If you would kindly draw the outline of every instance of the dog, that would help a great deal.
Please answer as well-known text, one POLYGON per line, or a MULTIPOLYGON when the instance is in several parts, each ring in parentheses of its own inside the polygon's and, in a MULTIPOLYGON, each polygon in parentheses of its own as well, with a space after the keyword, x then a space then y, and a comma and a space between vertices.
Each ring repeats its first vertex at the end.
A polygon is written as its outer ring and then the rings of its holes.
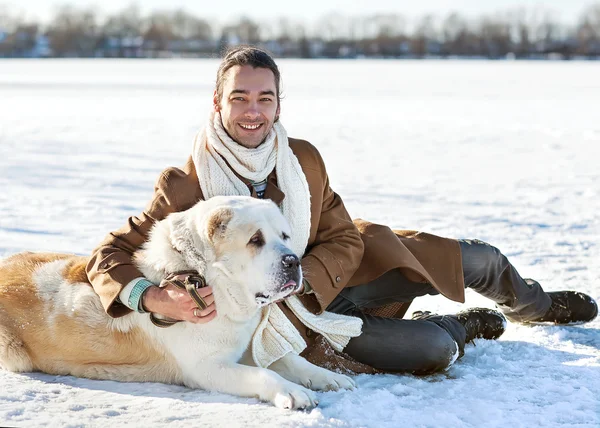
POLYGON ((192 269, 200 273, 212 287, 218 315, 206 325, 181 322, 169 328, 157 328, 148 315, 135 312, 113 319, 106 314, 85 273, 88 258, 63 254, 21 253, 0 261, 0 366, 15 372, 41 371, 50 374, 121 381, 170 383, 245 397, 255 397, 286 409, 310 409, 318 404, 314 390, 354 389, 355 383, 351 378, 314 365, 298 355, 289 353, 266 368, 253 366, 248 357, 251 340, 260 322, 262 307, 285 298, 298 290, 302 283, 302 273, 299 259, 289 248, 290 226, 272 201, 233 196, 213 198, 200 202, 188 210, 172 214, 154 225, 147 243, 134 254, 134 262, 147 279, 157 284, 170 273, 192 269))

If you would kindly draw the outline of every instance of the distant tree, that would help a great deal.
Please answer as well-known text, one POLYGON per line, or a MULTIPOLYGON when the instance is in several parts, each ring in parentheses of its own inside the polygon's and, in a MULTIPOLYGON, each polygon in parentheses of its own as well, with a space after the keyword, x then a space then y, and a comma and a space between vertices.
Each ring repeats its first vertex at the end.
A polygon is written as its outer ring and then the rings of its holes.
POLYGON ((58 56, 151 56, 169 51, 180 52, 189 55, 210 55, 233 44, 247 43, 262 45, 277 55, 306 57, 323 56, 337 57, 372 56, 397 57, 411 54, 421 58, 431 54, 447 56, 454 55, 463 56, 484 55, 496 59, 513 52, 517 57, 544 56, 560 52, 566 59, 574 55, 600 56, 600 0, 586 7, 575 25, 568 27, 561 23, 552 11, 542 6, 531 8, 521 7, 475 19, 468 19, 455 12, 440 19, 430 14, 411 22, 412 32, 407 31, 408 22, 402 15, 391 13, 350 17, 337 10, 325 15, 312 24, 305 24, 291 17, 280 17, 274 20, 263 19, 257 21, 244 17, 223 26, 193 15, 182 9, 151 12, 150 16, 142 16, 139 6, 133 3, 99 23, 95 9, 82 9, 66 5, 58 8, 43 33, 39 23, 26 21, 17 9, 0 4, 0 56, 36 54, 35 46, 46 53, 44 33, 49 37, 52 52, 58 56))
POLYGON ((326 41, 341 41, 348 40, 349 36, 348 25, 349 21, 347 17, 338 12, 331 12, 318 19, 315 25, 315 36, 326 41))
POLYGON ((178 38, 175 33, 175 29, 174 25, 173 16, 167 12, 153 12, 146 20, 146 29, 143 33, 143 37, 149 48, 154 51, 162 51, 167 50, 170 42, 175 40, 178 38))
POLYGON ((536 41, 538 45, 538 50, 544 53, 553 52, 557 45, 557 41, 561 34, 560 26, 556 21, 554 13, 549 10, 541 10, 539 13, 539 19, 535 34, 536 41))
POLYGON ((12 56, 16 40, 15 31, 19 26, 23 25, 22 17, 18 17, 11 13, 7 5, 0 4, 0 33, 2 33, 0 39, 0 55, 5 56, 12 56))
POLYGON ((259 25, 247 17, 241 17, 237 23, 223 26, 221 38, 223 41, 223 45, 236 44, 242 43, 251 44, 258 44, 261 40, 261 33, 259 25))
POLYGON ((531 28, 529 22, 528 11, 523 7, 515 9, 509 10, 507 14, 508 23, 511 30, 511 39, 513 40, 514 54, 518 57, 525 57, 531 53, 532 43, 532 39, 531 28))
POLYGON ((369 17, 365 23, 366 27, 365 29, 367 34, 372 34, 368 44, 364 49, 364 52, 386 56, 396 57, 402 54, 402 43, 407 40, 406 31, 406 20, 404 16, 397 14, 380 14, 369 17))
POLYGON ((13 32, 14 30, 19 24, 23 20, 20 18, 11 13, 10 8, 4 4, 0 4, 0 31, 9 32, 13 32))
POLYGON ((587 7, 583 12, 579 20, 576 31, 576 40, 578 44, 578 53, 585 55, 589 55, 600 56, 600 4, 595 4, 587 7))
POLYGON ((213 31, 211 26, 208 21, 197 17, 181 9, 179 9, 172 14, 172 29, 175 36, 181 39, 189 39, 207 41, 212 39, 213 35, 213 31))
POLYGON ((273 35, 274 39, 281 43, 289 42, 292 41, 297 42, 301 40, 306 34, 306 30, 303 24, 299 22, 293 20, 287 17, 279 17, 275 26, 274 34, 273 35))
POLYGON ((444 19, 441 27, 442 53, 444 55, 473 55, 471 36, 467 21, 457 13, 453 12, 444 19))
MULTIPOLYGON (((310 56, 310 50, 308 41, 306 39, 306 30, 303 24, 297 21, 287 17, 278 17, 269 28, 269 32, 263 30, 262 39, 269 41, 267 44, 272 51, 277 55, 281 56, 302 57, 310 56)), ((264 29, 266 24, 262 24, 264 29)))
POLYGON ((66 5, 58 8, 55 13, 49 25, 47 33, 50 40, 50 45, 56 56, 93 56, 98 36, 96 17, 96 13, 94 9, 79 9, 66 5))
POLYGON ((4 43, 0 43, 0 52, 6 55, 20 57, 29 56, 36 44, 37 37, 39 32, 38 24, 24 23, 20 23, 14 28, 12 33, 7 37, 4 43))
POLYGON ((507 53, 511 52, 512 45, 511 42, 511 33, 509 24, 501 17, 496 16, 494 17, 484 17, 480 19, 478 27, 478 33, 480 41, 480 53, 490 58, 497 58, 506 56, 507 53))
POLYGON ((132 4, 121 11, 115 14, 108 16, 101 28, 101 32, 103 36, 122 37, 131 37, 140 36, 142 32, 143 19, 140 12, 139 6, 132 4))
POLYGON ((246 43, 256 44, 261 41, 261 30, 260 26, 249 18, 242 17, 236 27, 236 33, 239 38, 246 43))
POLYGON ((435 25, 435 20, 433 15, 426 15, 419 20, 414 31, 412 39, 412 53, 419 57, 422 57, 430 53, 430 44, 436 41, 438 34, 435 25))

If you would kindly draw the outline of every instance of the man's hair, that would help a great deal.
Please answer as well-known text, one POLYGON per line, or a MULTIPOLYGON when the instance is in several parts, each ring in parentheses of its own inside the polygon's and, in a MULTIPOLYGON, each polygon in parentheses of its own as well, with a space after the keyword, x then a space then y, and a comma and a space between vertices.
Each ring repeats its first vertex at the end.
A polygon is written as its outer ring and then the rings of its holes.
POLYGON ((277 104, 279 107, 280 99, 280 72, 275 62, 269 53, 265 50, 249 45, 241 45, 229 49, 225 52, 221 63, 217 72, 216 87, 217 96, 219 100, 222 98, 225 75, 229 69, 235 66, 242 66, 249 65, 255 68, 265 68, 271 70, 274 75, 277 99, 277 104))

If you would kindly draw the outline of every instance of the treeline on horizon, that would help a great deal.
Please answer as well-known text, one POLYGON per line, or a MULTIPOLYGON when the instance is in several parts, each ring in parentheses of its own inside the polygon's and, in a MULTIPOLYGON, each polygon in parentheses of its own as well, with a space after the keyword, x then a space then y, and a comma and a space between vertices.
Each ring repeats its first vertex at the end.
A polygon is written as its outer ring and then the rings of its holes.
POLYGON ((263 46, 279 57, 322 58, 349 58, 364 57, 387 58, 460 57, 483 58, 579 58, 600 59, 600 2, 584 8, 574 24, 561 24, 551 10, 543 7, 513 9, 475 18, 468 18, 456 12, 442 17, 427 15, 411 21, 399 14, 381 14, 357 17, 349 17, 339 13, 330 13, 310 24, 301 23, 285 17, 264 22, 242 17, 233 22, 219 24, 181 9, 172 11, 156 11, 144 16, 137 5, 131 5, 116 13, 103 16, 95 10, 66 5, 58 8, 48 23, 31 22, 0 4, 0 57, 216 57, 227 46, 245 43, 263 46))

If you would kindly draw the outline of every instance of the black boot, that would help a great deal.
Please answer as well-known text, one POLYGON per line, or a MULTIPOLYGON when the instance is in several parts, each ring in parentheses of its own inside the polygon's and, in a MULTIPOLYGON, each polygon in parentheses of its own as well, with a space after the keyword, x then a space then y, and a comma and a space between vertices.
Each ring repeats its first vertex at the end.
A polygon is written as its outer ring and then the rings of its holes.
POLYGON ((552 302, 550 307, 546 313, 540 317, 529 322, 533 323, 542 322, 547 322, 561 325, 568 324, 585 323, 593 320, 598 315, 598 308, 594 299, 588 295, 583 293, 572 291, 559 291, 557 292, 546 292, 551 298, 552 302))
POLYGON ((476 338, 493 339, 497 339, 504 333, 507 323, 505 318, 500 312, 486 308, 473 308, 460 312, 455 315, 458 320, 464 327, 466 331, 466 344, 476 338))
MULTIPOLYGON (((474 338, 497 339, 504 333, 507 323, 505 317, 499 312, 492 309, 484 308, 471 308, 453 315, 448 315, 456 318, 462 324, 466 331, 466 338, 465 343, 471 342, 474 338)), ((412 314, 412 320, 424 320, 432 316, 437 315, 427 311, 417 311, 412 314)))

